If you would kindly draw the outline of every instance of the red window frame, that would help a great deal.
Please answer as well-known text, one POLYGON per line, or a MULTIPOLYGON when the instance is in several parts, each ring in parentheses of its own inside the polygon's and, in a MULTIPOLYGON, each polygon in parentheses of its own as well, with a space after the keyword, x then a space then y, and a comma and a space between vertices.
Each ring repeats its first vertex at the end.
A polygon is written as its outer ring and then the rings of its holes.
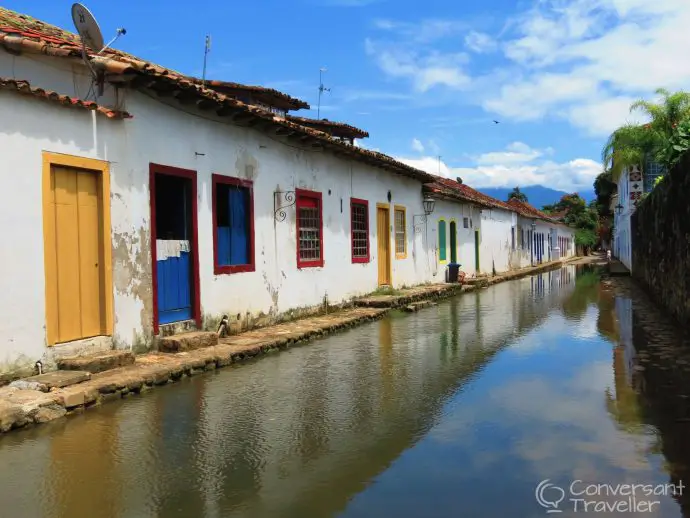
POLYGON ((323 267, 324 263, 323 236, 323 214, 322 193, 303 189, 295 189, 296 203, 296 256, 298 268, 323 267), (303 260, 300 256, 300 223, 299 212, 301 208, 314 208, 314 204, 318 207, 319 217, 319 258, 315 260, 303 260))
POLYGON ((255 271, 255 242, 253 181, 216 174, 212 174, 212 209, 213 231, 214 275, 219 275, 255 271), (244 265, 218 265, 217 218, 217 184, 236 186, 240 186, 248 190, 249 200, 249 209, 248 213, 249 223, 249 263, 244 265))
POLYGON ((370 260, 370 251, 369 232, 370 228, 369 223, 369 216, 368 201, 363 199, 351 198, 351 208, 350 212, 351 222, 351 255, 352 263, 368 263, 370 260), (355 256, 354 230, 353 217, 353 210, 355 205, 364 206, 366 216, 365 221, 367 238, 366 239, 366 256, 355 256))

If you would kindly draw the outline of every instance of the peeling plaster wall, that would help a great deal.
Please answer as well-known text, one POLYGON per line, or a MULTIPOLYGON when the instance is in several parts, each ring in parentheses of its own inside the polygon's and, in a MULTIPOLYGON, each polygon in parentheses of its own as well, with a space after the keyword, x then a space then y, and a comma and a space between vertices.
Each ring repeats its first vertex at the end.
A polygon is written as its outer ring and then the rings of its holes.
MULTIPOLYGON (((375 290, 378 285, 376 226, 376 203, 386 203, 391 192, 391 249, 394 253, 393 205, 403 205, 407 211, 407 258, 392 258, 392 276, 394 287, 431 281, 431 271, 421 235, 414 234, 412 216, 423 212, 420 182, 316 150, 302 150, 253 130, 229 125, 226 120, 209 120, 136 92, 120 92, 108 85, 102 102, 110 105, 117 99, 126 100, 122 107, 135 115, 133 120, 113 121, 89 111, 68 108, 11 92, 0 92, 0 112, 13 124, 0 127, 4 169, 11 186, 0 193, 0 220, 17 234, 10 247, 3 247, 3 265, 11 275, 0 276, 0 288, 14 297, 0 318, 0 372, 27 372, 40 357, 49 362, 61 348, 46 348, 42 204, 42 150, 110 161, 114 326, 113 345, 140 350, 152 344, 153 300, 151 275, 149 166, 150 162, 197 171, 201 311, 208 326, 223 315, 257 318, 321 304, 326 297, 331 305, 375 290), (255 241, 256 271, 227 275, 213 274, 212 173, 254 180, 255 241), (285 221, 274 220, 274 190, 291 191, 297 188, 319 191, 323 194, 324 268, 297 269, 295 206, 287 208, 285 221), (370 263, 352 265, 350 249, 350 197, 369 199, 370 263)), ((0 51, 0 76, 28 80, 32 85, 83 98, 91 88, 85 71, 64 60, 9 55, 0 51)))

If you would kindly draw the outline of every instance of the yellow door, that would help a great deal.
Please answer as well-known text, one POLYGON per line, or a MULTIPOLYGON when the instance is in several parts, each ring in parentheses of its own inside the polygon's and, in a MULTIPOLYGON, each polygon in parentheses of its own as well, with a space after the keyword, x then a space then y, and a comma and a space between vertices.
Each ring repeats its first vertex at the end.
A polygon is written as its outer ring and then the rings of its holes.
POLYGON ((391 285, 391 258, 390 235, 390 214, 388 208, 377 207, 377 225, 378 247, 378 284, 381 286, 387 286, 391 285))
POLYGON ((54 270, 56 274, 56 290, 57 323, 55 331, 56 343, 106 334, 104 287, 104 262, 102 256, 102 202, 100 198, 99 173, 64 167, 53 167, 51 177, 51 208, 53 215, 55 240, 51 244, 54 249, 54 270))

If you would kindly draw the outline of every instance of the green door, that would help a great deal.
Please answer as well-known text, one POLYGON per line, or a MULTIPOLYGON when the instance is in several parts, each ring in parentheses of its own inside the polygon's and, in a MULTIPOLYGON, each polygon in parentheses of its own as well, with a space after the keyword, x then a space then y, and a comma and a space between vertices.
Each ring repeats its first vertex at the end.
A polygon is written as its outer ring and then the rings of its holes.
POLYGON ((450 221, 450 254, 451 260, 450 258, 451 263, 457 263, 457 226, 455 221, 450 221))
POLYGON ((480 272, 480 266, 479 245, 479 230, 475 230, 475 266, 476 272, 480 272))

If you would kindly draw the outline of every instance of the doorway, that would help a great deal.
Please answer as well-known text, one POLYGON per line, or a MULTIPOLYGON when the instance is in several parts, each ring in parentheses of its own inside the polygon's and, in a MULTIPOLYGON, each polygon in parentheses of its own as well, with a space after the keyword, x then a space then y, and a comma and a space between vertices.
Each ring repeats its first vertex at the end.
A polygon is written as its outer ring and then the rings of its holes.
POLYGON ((454 264, 458 263, 457 248, 457 225, 455 221, 451 221, 449 226, 450 230, 450 262, 454 264))
POLYGON ((152 164, 150 170, 151 210, 152 269, 154 292, 154 333, 158 334, 159 325, 191 320, 195 320, 200 327, 200 309, 197 231, 196 172, 152 164))
POLYGON ((44 237, 45 243, 47 344, 51 345, 99 336, 112 334, 111 272, 108 168, 107 163, 95 160, 45 153, 44 158, 44 237))
POLYGON ((480 235, 479 230, 475 230, 474 234, 475 240, 475 270, 477 274, 480 272, 480 235))
POLYGON ((379 286, 391 286, 391 257, 390 234, 390 211, 388 205, 377 205, 377 231, 378 253, 378 282, 379 286))

